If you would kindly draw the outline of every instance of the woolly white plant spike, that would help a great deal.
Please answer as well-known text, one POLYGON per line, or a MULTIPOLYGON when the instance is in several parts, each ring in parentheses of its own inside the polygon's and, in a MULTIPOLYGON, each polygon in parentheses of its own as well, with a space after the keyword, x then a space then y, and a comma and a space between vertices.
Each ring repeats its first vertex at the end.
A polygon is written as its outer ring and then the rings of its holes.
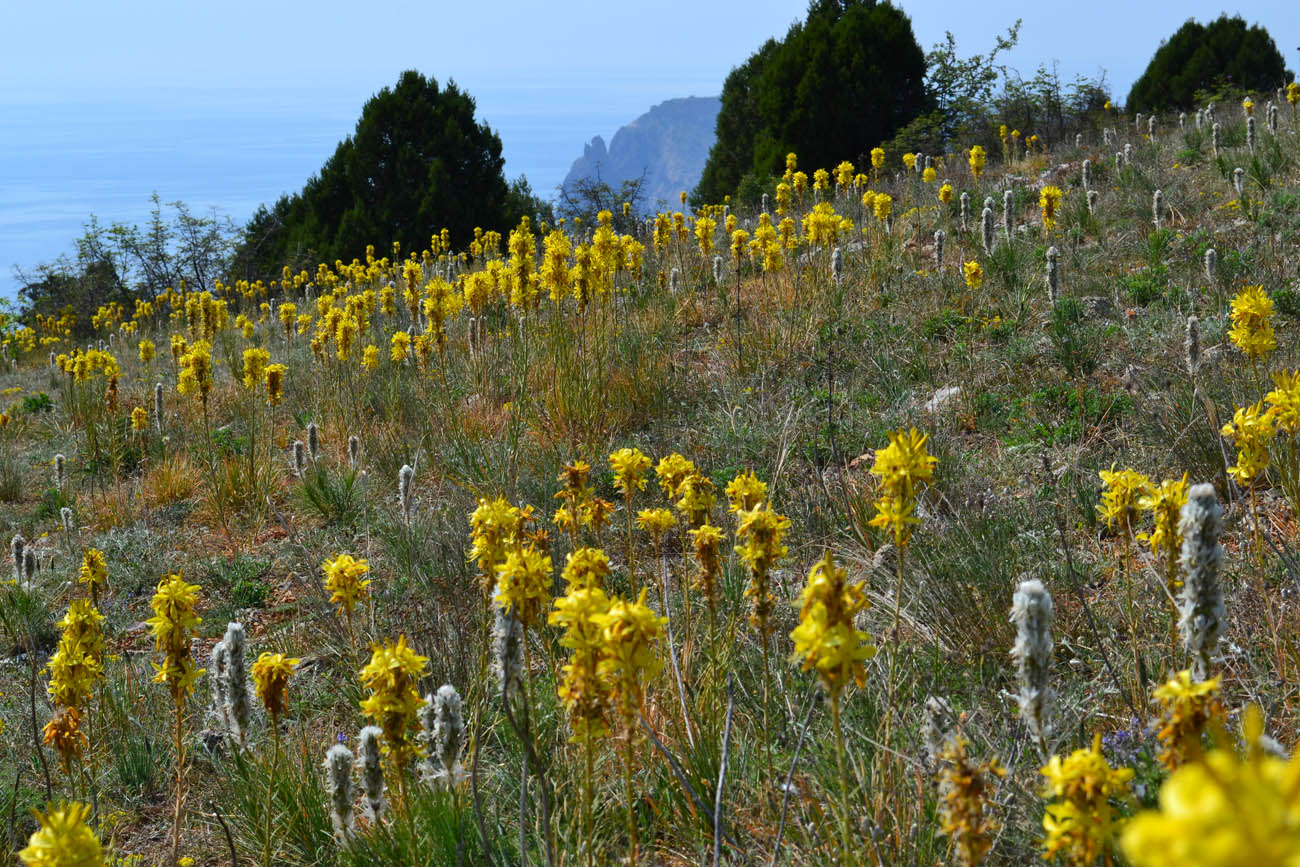
POLYGON ((1184 352, 1185 365, 1189 375, 1194 379, 1198 374, 1202 359, 1199 320, 1195 315, 1189 315, 1186 321, 1185 329, 1184 352))
POLYGON ((410 524, 413 499, 412 493, 414 468, 404 464, 399 471, 399 482, 398 489, 400 510, 405 524, 410 524))
POLYGON ((360 441, 357 436, 353 435, 348 438, 348 454, 349 468, 354 471, 358 468, 360 448, 360 441))
POLYGON ((62 527, 65 533, 72 533, 75 527, 75 518, 74 513, 71 507, 65 506, 60 509, 60 516, 62 527))
POLYGON ((1095 214, 1097 205, 1099 201, 1099 191, 1095 190, 1089 190, 1087 193, 1087 203, 1089 214, 1095 214))
POLYGON ((680 289, 680 270, 678 267, 674 267, 670 270, 669 279, 669 289, 672 294, 677 294, 680 289))
POLYGON ((1013 597, 1011 620, 1017 627, 1017 635, 1011 654, 1017 669, 1021 717, 1044 750, 1050 727, 1048 715, 1052 694, 1050 680, 1053 645, 1051 632, 1054 614, 1051 596, 1038 579, 1021 581, 1013 597))
POLYGON ((1131 143, 1125 143, 1123 150, 1123 163, 1125 167, 1131 166, 1134 149, 1131 143))
POLYGON ((62 492, 66 483, 66 457, 61 453, 57 453, 54 458, 55 480, 57 490, 62 492))
POLYGON ((963 191, 960 197, 960 221, 961 229, 964 233, 969 230, 970 198, 968 193, 963 191))
POLYGON ((721 285, 724 275, 724 259, 719 255, 714 255, 712 262, 712 273, 715 284, 721 285))
POLYGON ((330 816, 335 840, 341 845, 346 845, 355 833, 353 769, 355 761, 353 753, 343 744, 334 744, 327 752, 325 762, 327 774, 327 783, 330 799, 330 816))
POLYGON ((421 710, 427 758, 422 771, 426 781, 436 786, 451 788, 465 776, 460 759, 465 740, 465 730, 462 699, 456 689, 450 684, 444 684, 435 694, 426 696, 426 703, 421 710))
POLYGON ((1153 140, 1155 139, 1156 131, 1156 117, 1153 115, 1148 118, 1147 131, 1148 136, 1153 140))
POLYGON ((231 733, 227 696, 227 670, 229 658, 224 641, 218 641, 212 648, 210 655, 210 666, 207 672, 212 702, 212 714, 216 719, 222 735, 228 737, 231 733))
POLYGON ((1220 148, 1220 123, 1214 122, 1211 128, 1211 142, 1212 152, 1214 156, 1218 156, 1220 148))
POLYGON ((305 472, 307 462, 305 445, 301 440, 297 440, 293 443, 292 450, 292 459, 294 472, 297 477, 302 478, 305 472))
POLYGON ((1206 276, 1211 285, 1215 284, 1217 277, 1218 264, 1217 259, 1217 253, 1214 248, 1208 248, 1204 255, 1204 267, 1206 276))
POLYGON ((1233 185, 1238 197, 1242 196, 1244 192, 1244 169, 1240 167, 1236 167, 1233 171, 1232 179, 1233 185))
POLYGON ((35 550, 31 547, 27 547, 24 551, 23 568, 25 580, 28 587, 31 587, 37 570, 38 564, 35 550))
POLYGON ((11 556, 15 583, 23 580, 24 557, 26 545, 26 539, 20 534, 15 534, 11 540, 11 556))
POLYGON ((1139 133, 1142 131, 1142 124, 1144 117, 1144 113, 1139 112, 1134 115, 1134 130, 1139 133))
POLYGON ((944 249, 946 238, 946 232, 942 229, 937 229, 934 234, 934 265, 936 271, 942 271, 944 256, 944 249))
POLYGON ((154 404, 154 420, 157 431, 161 434, 164 424, 164 398, 163 384, 159 382, 155 384, 153 400, 154 404))
POLYGON ((1082 133, 1076 133, 1075 140, 1075 149, 1082 149, 1084 142, 1084 138, 1082 133))
POLYGON ((942 697, 928 696, 925 701, 921 733, 924 745, 928 769, 932 775, 937 771, 941 754, 946 744, 955 735, 956 715, 948 701, 942 697))
POLYGON ((1197 130, 1199 131, 1203 130, 1204 122, 1204 114, 1202 109, 1198 109, 1195 116, 1195 122, 1197 130))
POLYGON ((358 745, 362 783, 366 801, 365 814, 366 818, 373 822, 382 818, 387 806, 384 794, 384 776, 381 760, 379 740, 383 733, 377 726, 366 726, 359 732, 358 745))
POLYGON ((1246 138, 1248 147, 1252 155, 1256 153, 1256 122, 1254 116, 1249 116, 1246 120, 1246 138))
POLYGON ((843 257, 840 247, 833 248, 831 259, 831 274, 834 284, 837 288, 841 286, 842 281, 843 257))
POLYGON ((57 357, 55 352, 52 349, 49 354, 49 367, 54 369, 57 365, 57 357))
POLYGON ((1007 241, 1011 240, 1015 217, 1014 210, 1014 192, 1008 188, 1003 195, 1003 217, 1004 237, 1007 241))
POLYGON ((1092 174, 1092 164, 1090 159, 1085 159, 1082 164, 1082 185, 1085 191, 1091 190, 1092 174))
POLYGON ((500 694, 503 700, 509 700, 517 693, 522 682, 523 650, 523 631, 521 622, 512 614, 497 606, 493 632, 493 657, 492 664, 493 674, 500 686, 500 694))
POLYGON ((1152 203, 1152 207, 1153 223, 1156 229, 1160 229, 1164 207, 1164 199, 1162 190, 1157 189, 1153 192, 1152 203))
POLYGON ((987 206, 983 208, 981 216, 981 241, 983 249, 986 255, 992 254, 995 242, 994 225, 994 214, 991 208, 987 206))
POLYGON ((1183 645, 1191 660, 1193 677, 1199 681, 1208 677, 1226 618, 1222 585, 1219 578, 1222 549, 1219 540, 1222 528, 1221 511, 1213 485, 1199 484, 1191 488, 1181 512, 1179 530, 1183 540, 1179 565, 1184 581, 1178 600, 1179 616, 1178 626, 1183 645))
POLYGON ((1270 133, 1276 136, 1278 128, 1279 113, 1277 105, 1270 103, 1266 115, 1266 123, 1270 133))
POLYGON ((250 725, 251 712, 246 663, 246 636, 242 623, 230 622, 223 639, 227 651, 226 676, 226 707, 231 736, 241 748, 246 748, 250 725))
POLYGON ((1187 116, 1185 112, 1180 112, 1178 120, 1180 132, 1181 131, 1185 130, 1186 124, 1186 120, 1187 116))
POLYGON ((1046 252, 1046 275, 1049 301, 1054 307, 1057 302, 1059 295, 1059 269, 1058 260, 1059 252, 1057 247, 1051 245, 1046 252))
POLYGON ((310 422, 307 427, 307 444, 308 456, 314 465, 320 458, 320 442, 318 426, 314 422, 310 422))
POLYGON ((769 196, 766 192, 762 194, 761 207, 761 212, 765 214, 770 214, 769 200, 769 196))

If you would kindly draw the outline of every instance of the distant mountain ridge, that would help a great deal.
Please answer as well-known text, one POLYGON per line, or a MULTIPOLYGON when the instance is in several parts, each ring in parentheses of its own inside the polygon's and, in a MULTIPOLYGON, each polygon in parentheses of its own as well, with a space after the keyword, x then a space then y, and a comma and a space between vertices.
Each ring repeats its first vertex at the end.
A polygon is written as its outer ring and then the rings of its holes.
POLYGON ((567 190, 580 180, 598 178, 616 189, 622 181, 637 178, 646 173, 641 203, 643 210, 653 212, 659 205, 676 203, 681 191, 690 191, 697 185, 715 137, 715 120, 721 105, 719 97, 688 97, 668 100, 657 105, 616 132, 607 148, 600 134, 584 147, 583 155, 574 162, 561 185, 567 190))

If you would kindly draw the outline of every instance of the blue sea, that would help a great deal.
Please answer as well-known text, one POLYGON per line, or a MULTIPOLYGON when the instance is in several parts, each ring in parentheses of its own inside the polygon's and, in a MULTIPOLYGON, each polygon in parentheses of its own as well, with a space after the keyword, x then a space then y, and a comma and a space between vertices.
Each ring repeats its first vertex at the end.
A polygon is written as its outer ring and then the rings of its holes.
MULTIPOLYGON (((165 203, 181 199, 196 213, 216 212, 242 223, 262 204, 299 189, 352 130, 371 89, 316 91, 203 91, 158 88, 82 95, 4 93, 0 98, 0 276, 0 297, 13 298, 19 285, 11 268, 29 269, 71 250, 91 213, 105 226, 115 221, 144 226, 155 190, 165 203)), ((507 179, 525 174, 537 194, 549 198, 592 135, 606 137, 663 99, 691 95, 686 82, 609 82, 589 84, 580 96, 553 85, 536 82, 469 90, 477 100, 478 116, 497 132, 503 143, 507 179)))

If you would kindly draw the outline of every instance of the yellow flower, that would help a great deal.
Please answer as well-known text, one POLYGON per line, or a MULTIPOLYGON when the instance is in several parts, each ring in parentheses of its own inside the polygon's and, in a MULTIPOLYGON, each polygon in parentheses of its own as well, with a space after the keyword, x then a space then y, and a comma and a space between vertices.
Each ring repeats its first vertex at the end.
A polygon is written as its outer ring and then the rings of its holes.
POLYGON ((1269 405, 1269 413, 1272 417, 1274 426, 1280 431, 1293 435, 1300 433, 1300 369, 1292 372, 1278 371, 1273 373, 1274 389, 1267 393, 1265 400, 1269 405))
POLYGON ((892 208, 892 198, 889 194, 880 193, 875 196, 873 203, 873 210, 876 217, 879 221, 883 222, 890 216, 892 208))
POLYGON ((1217 699, 1219 678, 1215 677, 1199 682, 1192 681, 1190 670, 1182 670, 1164 684, 1154 690, 1153 695, 1161 707, 1161 728, 1156 735, 1163 748, 1160 757, 1161 762, 1171 771, 1188 761, 1194 761, 1202 757, 1201 736, 1211 722, 1222 719, 1225 711, 1217 699))
POLYGON ((373 371, 377 369, 379 364, 379 350, 377 346, 373 345, 367 345, 363 351, 363 367, 368 371, 373 371))
POLYGON ((391 338, 390 360, 396 363, 400 363, 404 361, 409 357, 411 345, 411 339, 409 334, 404 331, 396 331, 391 338))
POLYGON ((1046 185, 1040 191, 1040 198, 1039 202, 1045 229, 1050 230, 1056 226, 1059 209, 1063 194, 1059 187, 1052 185, 1046 185))
POLYGON ((287 368, 286 364, 268 364, 264 372, 268 404, 272 406, 278 405, 282 401, 284 378, 287 368))
POLYGON ((852 162, 847 161, 843 161, 836 166, 836 182, 837 186, 843 189, 848 187, 853 183, 855 168, 852 162))
POLYGON ((1133 522, 1138 513, 1140 498, 1152 493, 1152 484, 1146 476, 1136 470, 1130 469, 1115 471, 1113 467, 1109 470, 1101 470, 1098 475, 1104 484, 1100 502, 1096 508, 1099 516, 1105 520, 1108 528, 1114 530, 1117 526, 1123 534, 1131 533, 1133 522))
POLYGON ((642 530, 648 533, 656 540, 661 539, 663 534, 671 530, 676 524, 676 520, 671 510, 664 508, 644 509, 637 514, 637 524, 642 530))
POLYGON ((186 583, 179 572, 161 579, 151 603, 155 616, 146 621, 155 640, 155 649, 164 655, 163 664, 153 664, 156 671, 154 682, 166 684, 178 706, 185 696, 193 692, 194 684, 203 671, 194 666, 190 653, 190 645, 202 620, 194 612, 200 590, 199 586, 186 583))
POLYGON ((637 600, 632 602, 619 598, 611 600, 607 611, 590 616, 592 624, 600 629, 599 639, 601 656, 598 665, 598 673, 614 685, 614 695, 621 701, 628 726, 643 702, 645 683, 657 676, 664 664, 656 652, 656 644, 668 619, 657 615, 645 604, 647 588, 643 588, 637 600))
POLYGON ((102 550, 92 548, 88 548, 83 555, 83 561, 78 571, 78 578, 80 582, 86 585, 93 593, 105 587, 108 575, 108 570, 105 556, 102 550))
POLYGON ((324 587, 331 595, 330 602, 336 606, 339 613, 350 614, 360 602, 369 596, 368 588, 372 580, 363 578, 370 570, 367 559, 357 560, 347 553, 341 553, 321 564, 325 576, 324 587))
POLYGON ((1058 800, 1046 808, 1043 824, 1046 835, 1043 843, 1044 857, 1048 859, 1063 855, 1073 864, 1093 864, 1111 849, 1116 825, 1112 800, 1128 797, 1128 781, 1134 776, 1131 768, 1111 768, 1100 750, 1101 734, 1095 734, 1091 749, 1078 749, 1065 759, 1055 754, 1040 772, 1048 779, 1047 796, 1058 800))
POLYGON ((418 694, 417 685, 426 672, 428 659, 414 652, 407 643, 405 636, 401 635, 396 644, 374 645, 370 662, 360 672, 361 683, 372 694, 360 703, 363 714, 372 719, 383 732, 385 746, 399 769, 405 768, 411 758, 419 754, 419 749, 410 736, 418 728, 417 711, 426 703, 418 694))
POLYGON ((945 183, 938 189, 938 197, 941 203, 946 205, 950 203, 953 197, 953 188, 950 183, 945 183))
POLYGON ((969 261, 963 264, 963 275, 967 286, 973 290, 978 290, 982 284, 984 273, 983 269, 979 262, 975 261, 969 261))
POLYGON ((829 188, 830 175, 826 169, 817 169, 814 173, 814 190, 823 191, 829 188))
POLYGON ((635 491, 644 490, 646 485, 646 475, 651 466, 651 459, 635 447, 620 449, 612 453, 609 458, 614 475, 614 486, 629 499, 635 491))
POLYGON ((145 431, 148 426, 148 413, 146 409, 137 406, 133 408, 131 414, 132 430, 137 433, 145 431))
POLYGON ((731 250, 734 261, 739 265, 743 257, 746 245, 749 239, 749 234, 746 230, 738 229, 731 235, 731 250))
POLYGON ((693 473, 684 479, 678 489, 681 498, 676 504, 677 509, 687 516, 688 522, 692 527, 698 526, 706 521, 716 501, 714 486, 710 478, 698 473, 693 473))
POLYGON ((570 662, 563 667, 563 679, 557 687, 557 694, 568 711, 572 742, 579 742, 604 735, 608 730, 606 719, 611 696, 608 684, 599 671, 600 658, 604 646, 602 626, 597 623, 597 618, 609 612, 610 603, 600 586, 576 586, 571 583, 568 594, 555 600, 554 607, 548 618, 548 624, 565 628, 565 634, 560 640, 561 645, 572 650, 570 662))
POLYGON ((1273 416, 1263 410, 1263 400, 1247 407, 1235 407, 1233 420, 1221 428, 1221 434, 1237 448, 1237 463, 1228 469, 1228 474, 1243 487, 1249 487, 1258 476, 1262 474, 1269 464, 1268 442, 1276 433, 1273 416))
POLYGON ((1254 105, 1253 100, 1249 97, 1243 98, 1242 106, 1245 112, 1248 116, 1253 115, 1253 111, 1254 105))
POLYGON ((655 469, 660 486, 666 496, 672 499, 678 496, 680 486, 688 476, 695 474, 696 470, 694 463, 677 453, 673 453, 660 459, 655 469))
POLYGON ((910 541, 912 527, 920 521, 914 516, 918 483, 931 481, 938 459, 927 452, 928 436, 913 428, 909 431, 898 431, 889 433, 890 442, 885 448, 876 450, 871 473, 879 479, 881 494, 874 504, 877 512, 868 525, 892 531, 895 545, 901 549, 910 541))
POLYGON ((154 359, 156 351, 155 344, 150 340, 144 339, 139 342, 138 347, 139 358, 141 362, 147 365, 154 359))
POLYGON ((497 567, 498 582, 495 600, 497 604, 513 613, 526 629, 538 623, 542 610, 550 601, 549 590, 553 568, 551 559, 530 545, 509 552, 504 562, 497 567))
POLYGON ((711 607, 716 604, 716 582, 721 572, 720 550, 723 537, 721 529, 705 522, 700 527, 688 531, 691 538, 700 572, 695 583, 696 587, 702 590, 711 607))
POLYGON ((283 655, 264 652, 252 666, 252 675, 257 693, 268 713, 277 718, 287 710, 287 687, 289 679, 301 660, 296 658, 289 658, 283 655))
POLYGON ((1257 359, 1269 354, 1277 345, 1271 320, 1274 312, 1274 304, 1261 285, 1245 286, 1232 300, 1230 318, 1233 325, 1229 332, 1230 339, 1248 358, 1257 359))
POLYGON ((767 491, 767 485, 763 482, 750 470, 745 470, 738 474, 726 487, 725 491, 729 501, 729 512, 736 513, 751 510, 765 499, 767 491))
POLYGON ((937 178, 937 171, 932 167, 926 167, 922 173, 922 181, 927 184, 934 182, 937 178))
POLYGON ((1141 533, 1137 535, 1137 540, 1147 542, 1154 558, 1164 555, 1167 561, 1166 572, 1170 593, 1174 592, 1181 584, 1177 562, 1182 544, 1182 537, 1179 529, 1182 508, 1187 502, 1189 489, 1187 472, 1180 480, 1166 480, 1149 488, 1138 496, 1137 505, 1140 510, 1153 512, 1154 528, 1151 533, 1141 533))
POLYGON ((908 171, 914 171, 917 160, 917 154, 909 152, 902 155, 902 160, 908 171))
POLYGON ((987 158, 984 149, 979 145, 974 145, 969 152, 968 161, 973 175, 976 179, 982 176, 986 163, 987 158))
POLYGON ((178 392, 183 395, 197 395, 205 404, 212 385, 212 377, 210 345, 206 340, 200 340, 188 346, 180 360, 181 368, 178 377, 178 392))
POLYGON ((250 348, 243 351, 243 384, 245 389, 253 390, 263 383, 264 372, 269 362, 269 352, 263 348, 250 348))
POLYGON ((836 566, 828 551, 824 558, 813 566, 800 599, 800 624, 790 633, 794 644, 794 658, 801 660, 805 671, 815 668, 825 688, 835 697, 851 679, 860 687, 865 685, 866 673, 863 663, 874 655, 876 649, 868 643, 868 636, 854 626, 856 615, 868 606, 862 583, 848 584, 845 571, 836 566))
POLYGON ((1289 104, 1294 108, 1300 100, 1300 83, 1293 81, 1287 85, 1286 92, 1286 98, 1289 104))
POLYGON ((885 151, 880 147, 874 147, 870 153, 870 157, 873 168, 879 169, 879 168, 883 167, 885 160, 885 151))
POLYGON ((577 549, 566 556, 566 563, 561 573, 569 593, 576 589, 595 588, 603 588, 605 580, 612 572, 611 565, 608 556, 600 549, 585 547, 577 549))
POLYGON ((52 746, 59 755, 61 768, 66 773, 72 773, 73 764, 80 759, 88 742, 86 735, 80 730, 81 711, 77 706, 60 707, 45 726, 42 733, 45 744, 52 746))
POLYGON ((957 864, 978 865, 991 848, 1001 824, 991 808, 996 786, 995 779, 1006 775, 996 758, 984 763, 976 763, 968 753, 969 743, 966 738, 956 735, 945 740, 939 758, 938 786, 940 794, 939 813, 942 830, 952 839, 957 864))
POLYGON ((1121 840, 1123 852, 1133 867, 1171 867, 1189 865, 1208 867, 1295 867, 1300 858, 1300 754, 1288 760, 1269 755, 1258 746, 1264 725, 1258 707, 1250 705, 1243 716, 1248 755, 1242 759, 1230 748, 1213 749, 1203 760, 1186 764, 1169 776, 1160 789, 1158 809, 1141 812, 1126 825, 1121 840))
POLYGON ((18 853, 18 857, 26 867, 103 867, 106 862, 101 844, 86 822, 91 811, 89 806, 78 803, 61 802, 46 814, 34 813, 40 827, 29 837, 28 846, 18 853))
POLYGON ((773 600, 770 593, 768 578, 771 570, 789 550, 784 543, 785 531, 791 527, 790 519, 761 504, 751 510, 738 513, 739 522, 736 531, 737 544, 734 549, 751 570, 751 580, 745 591, 746 597, 751 599, 753 607, 751 622, 761 631, 765 631, 773 600))

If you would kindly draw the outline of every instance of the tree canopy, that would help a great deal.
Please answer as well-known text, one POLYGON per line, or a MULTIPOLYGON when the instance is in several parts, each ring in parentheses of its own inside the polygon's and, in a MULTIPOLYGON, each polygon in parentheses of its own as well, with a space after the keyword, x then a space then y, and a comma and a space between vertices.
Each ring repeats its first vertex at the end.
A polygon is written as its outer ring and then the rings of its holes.
POLYGON ((804 22, 794 24, 782 40, 768 40, 745 63, 731 71, 724 84, 721 107, 716 124, 716 138, 695 194, 696 201, 717 202, 734 191, 747 174, 770 175, 782 172, 787 152, 796 152, 802 166, 830 168, 842 160, 860 158, 929 106, 925 90, 926 56, 916 41, 909 17, 893 5, 872 0, 814 0, 804 22))
POLYGON ((399 241, 405 251, 426 247, 431 234, 447 227, 454 242, 466 242, 476 228, 506 230, 536 204, 524 179, 507 186, 500 138, 484 123, 475 121, 475 100, 450 81, 441 88, 436 81, 410 69, 402 73, 395 87, 382 89, 365 104, 354 131, 297 194, 282 197, 272 208, 261 207, 248 224, 238 263, 249 273, 271 273, 281 264, 311 265, 316 261, 349 260, 360 255, 368 243, 387 249, 388 242, 399 241))
POLYGON ((1196 101, 1196 92, 1226 86, 1247 91, 1271 90, 1291 78, 1283 58, 1268 31, 1259 25, 1250 26, 1239 16, 1229 17, 1225 14, 1205 26, 1191 18, 1158 48, 1141 77, 1135 82, 1128 96, 1126 106, 1128 111, 1155 111, 1191 107, 1196 101))

